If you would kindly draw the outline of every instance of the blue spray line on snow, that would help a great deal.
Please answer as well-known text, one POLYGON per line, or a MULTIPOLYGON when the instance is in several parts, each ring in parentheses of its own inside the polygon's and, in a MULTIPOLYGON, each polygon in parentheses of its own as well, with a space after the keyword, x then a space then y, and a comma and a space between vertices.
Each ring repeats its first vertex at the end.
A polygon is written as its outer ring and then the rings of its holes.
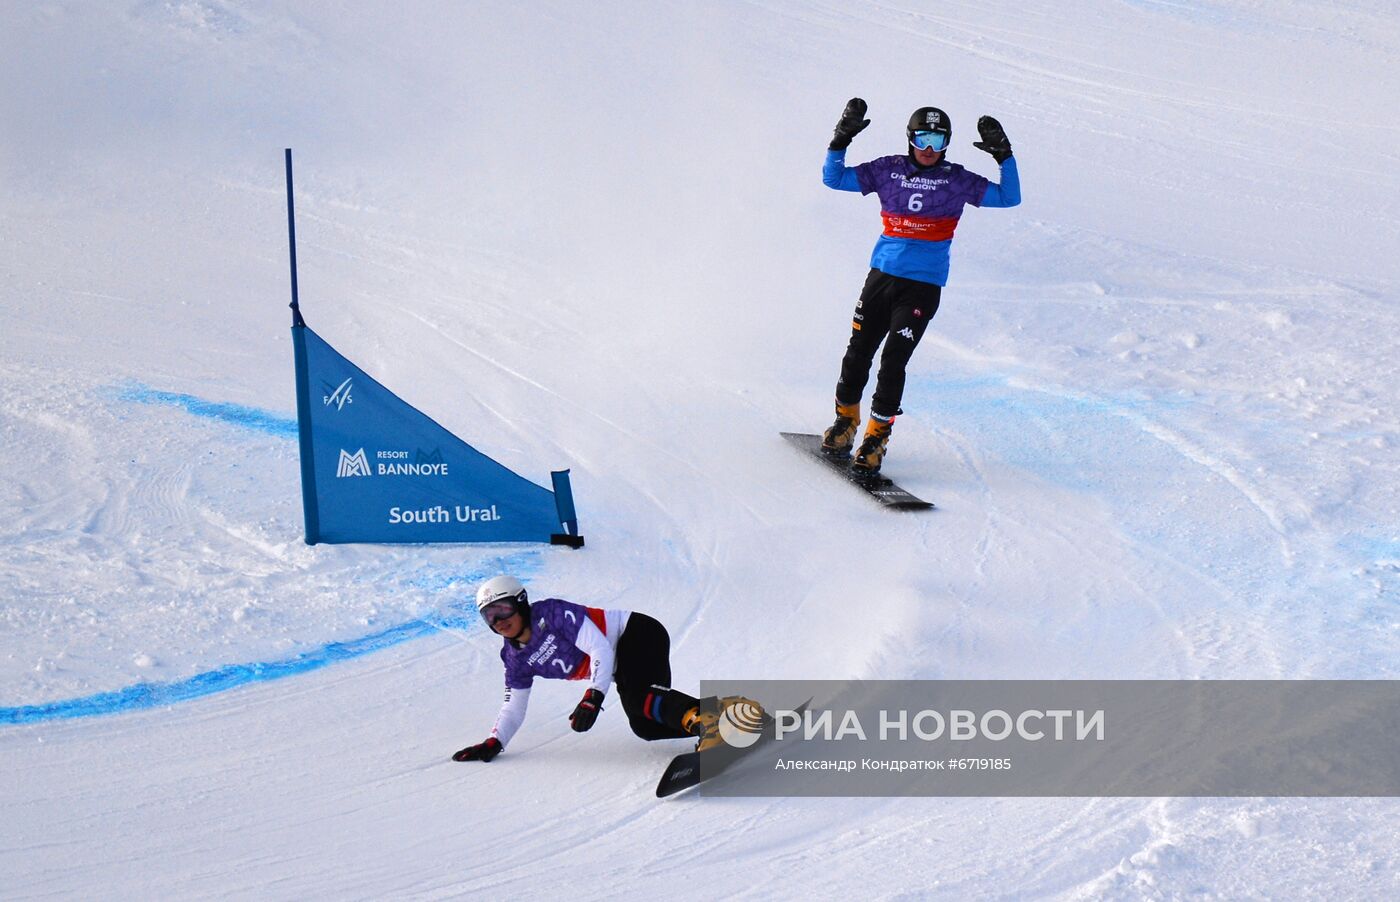
POLYGON ((1078 492, 1102 492, 1105 476, 1120 475, 1141 465, 1141 461, 1161 458, 1160 440, 1143 430, 1142 425, 1155 422, 1161 412, 1191 409, 1193 402, 1182 398, 1091 394, 1050 386, 1022 385, 1008 375, 995 375, 943 378, 923 376, 909 378, 906 395, 917 394, 928 420, 970 432, 981 452, 993 454, 1006 463, 1078 492))
POLYGON ((180 681, 168 683, 141 683, 114 691, 45 704, 0 708, 0 724, 25 724, 54 720, 117 714, 171 705, 259 682, 265 682, 310 672, 341 661, 349 660, 444 630, 475 628, 479 620, 473 615, 454 615, 435 620, 419 619, 353 640, 331 643, 284 661, 229 665, 180 681))
POLYGON ((297 434, 297 423, 295 418, 252 407, 223 402, 209 401, 192 395, 157 390, 139 383, 127 383, 117 388, 117 400, 147 405, 175 406, 184 410, 191 415, 285 438, 295 438, 297 434))
MULTIPOLYGON (((143 682, 117 690, 42 704, 0 707, 0 725, 21 724, 117 714, 162 707, 257 683, 300 675, 444 631, 468 631, 480 628, 480 621, 465 599, 438 617, 417 619, 354 639, 327 644, 287 660, 228 665, 174 682, 143 682)), ((134 382, 115 387, 116 399, 131 403, 180 407, 191 415, 280 437, 296 438, 297 420, 260 409, 228 403, 208 401, 192 395, 162 391, 134 382)), ((468 570, 448 576, 435 574, 409 577, 403 585, 428 592, 460 591, 470 596, 472 585, 487 577, 506 570, 525 579, 539 567, 539 552, 533 550, 493 558, 468 570)))
POLYGON ((1377 566, 1400 566, 1400 537, 1394 536, 1383 538, 1377 535, 1350 534, 1339 537, 1338 544, 1339 548, 1350 553, 1355 557, 1377 566))
MULTIPOLYGON (((228 665, 178 681, 163 683, 144 682, 112 691, 55 702, 0 708, 0 725, 32 724, 47 721, 111 715, 168 706, 249 685, 300 675, 442 632, 473 631, 483 628, 469 598, 462 600, 440 615, 416 619, 348 641, 329 643, 286 660, 228 665)), ((538 567, 538 553, 534 551, 495 559, 468 572, 447 577, 417 577, 409 583, 426 589, 447 590, 460 587, 465 595, 476 582, 488 575, 507 570, 523 577, 538 567)))

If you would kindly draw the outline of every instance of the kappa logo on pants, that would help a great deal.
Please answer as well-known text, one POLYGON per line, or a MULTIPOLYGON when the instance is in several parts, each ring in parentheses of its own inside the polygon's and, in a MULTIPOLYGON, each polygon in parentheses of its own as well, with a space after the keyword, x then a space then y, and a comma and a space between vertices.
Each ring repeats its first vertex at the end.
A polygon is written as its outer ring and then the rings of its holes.
POLYGON ((911 329, 912 328, 906 327, 894 333, 904 338, 911 341, 915 338, 911 329))

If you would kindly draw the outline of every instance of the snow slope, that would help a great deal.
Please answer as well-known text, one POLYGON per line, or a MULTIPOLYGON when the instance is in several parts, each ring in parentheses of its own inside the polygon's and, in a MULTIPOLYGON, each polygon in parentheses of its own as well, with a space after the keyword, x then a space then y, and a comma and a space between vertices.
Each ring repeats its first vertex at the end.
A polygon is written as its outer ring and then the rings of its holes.
POLYGON ((1385 4, 1281 2, 902 3, 532 4, 519 7, 147 0, 100 4, 51 1, 0 6, 0 446, 8 479, 0 483, 0 872, 7 897, 427 898, 565 890, 573 897, 863 895, 974 898, 1386 897, 1400 885, 1400 812, 1387 800, 678 799, 659 805, 650 790, 674 746, 638 743, 612 709, 583 737, 565 728, 575 689, 543 686, 509 752, 488 766, 453 765, 450 752, 485 735, 499 700, 497 646, 462 606, 481 577, 509 568, 539 593, 650 612, 670 626, 678 686, 705 678, 1395 678, 1400 522, 1395 299, 1400 291, 1400 187, 1392 110, 1400 99, 1400 16, 1385 4), (820 186, 822 150, 847 97, 866 97, 874 124, 852 146, 853 162, 900 150, 908 111, 934 102, 954 118, 953 159, 992 175, 992 161, 970 147, 978 114, 998 115, 1016 147, 1026 201, 1016 209, 967 212, 942 308, 915 359, 888 470, 941 508, 930 516, 886 515, 798 464, 775 432, 824 426, 849 316, 879 224, 874 201, 820 186), (527 477, 570 465, 588 549, 302 545, 292 396, 281 148, 295 148, 301 293, 308 322, 357 363, 449 428, 527 477))

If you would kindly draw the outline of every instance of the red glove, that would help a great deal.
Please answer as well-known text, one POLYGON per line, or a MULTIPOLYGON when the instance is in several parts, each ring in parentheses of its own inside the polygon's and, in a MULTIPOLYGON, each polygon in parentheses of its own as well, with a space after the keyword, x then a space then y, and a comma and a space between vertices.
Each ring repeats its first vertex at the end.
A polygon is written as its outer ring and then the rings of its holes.
POLYGON ((478 761, 489 762, 503 750, 503 746, 494 736, 479 744, 467 747, 453 754, 453 761, 478 761))

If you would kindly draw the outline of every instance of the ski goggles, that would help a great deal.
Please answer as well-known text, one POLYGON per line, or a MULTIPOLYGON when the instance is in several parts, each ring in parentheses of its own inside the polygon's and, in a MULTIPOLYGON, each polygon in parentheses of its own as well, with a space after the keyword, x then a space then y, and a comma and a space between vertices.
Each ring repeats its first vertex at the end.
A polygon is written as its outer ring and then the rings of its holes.
POLYGON ((513 600, 506 599, 493 602, 480 609, 480 613, 483 619, 491 626, 508 619, 516 613, 516 607, 513 600))
POLYGON ((916 149, 942 151, 947 147, 948 137, 947 133, 932 131, 915 131, 910 136, 910 142, 916 149))

